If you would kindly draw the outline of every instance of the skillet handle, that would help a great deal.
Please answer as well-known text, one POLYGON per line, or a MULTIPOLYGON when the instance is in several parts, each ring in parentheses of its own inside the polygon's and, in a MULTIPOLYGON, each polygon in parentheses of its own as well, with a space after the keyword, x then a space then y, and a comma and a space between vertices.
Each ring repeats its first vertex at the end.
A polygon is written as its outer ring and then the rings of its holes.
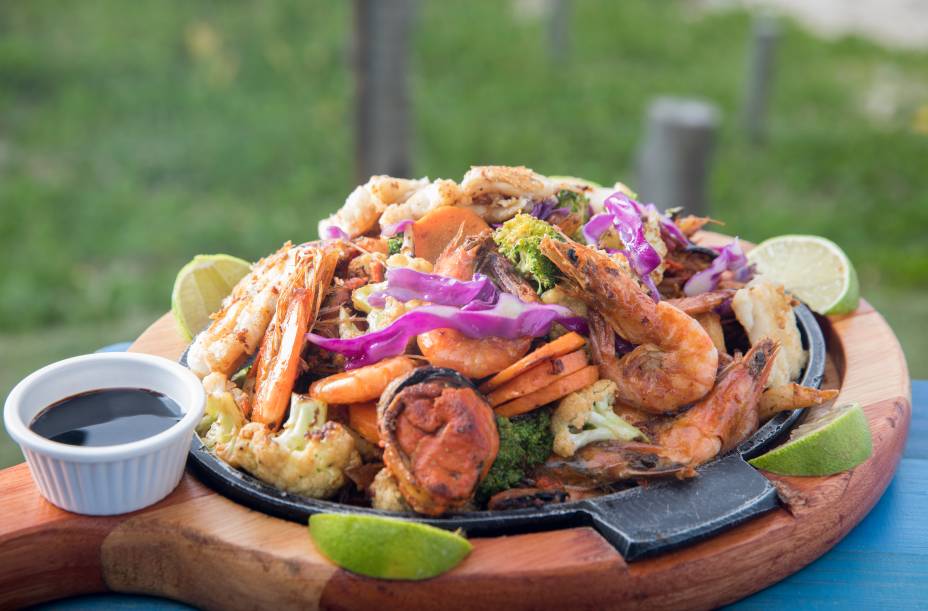
POLYGON ((593 499, 588 501, 587 510, 592 520, 593 527, 619 551, 628 562, 693 543, 709 537, 777 507, 779 503, 775 487, 736 452, 701 468, 699 476, 683 482, 675 481, 634 488, 613 499, 593 499))

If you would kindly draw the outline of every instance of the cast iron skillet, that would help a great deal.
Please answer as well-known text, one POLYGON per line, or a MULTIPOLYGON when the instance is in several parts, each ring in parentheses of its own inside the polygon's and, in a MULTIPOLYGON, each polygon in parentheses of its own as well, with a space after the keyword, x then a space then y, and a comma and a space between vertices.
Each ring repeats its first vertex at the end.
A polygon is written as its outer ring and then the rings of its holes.
MULTIPOLYGON (((463 528, 470 536, 493 536, 591 525, 620 552, 627 562, 677 548, 709 537, 777 507, 778 499, 773 485, 744 461, 765 451, 784 435, 802 415, 802 409, 777 415, 733 451, 699 468, 699 476, 685 481, 667 480, 590 499, 528 509, 458 513, 439 518, 413 517, 417 521, 448 529, 463 528)), ((277 517, 304 523, 314 513, 351 513, 397 516, 390 513, 290 494, 268 485, 244 472, 232 468, 209 452, 195 435, 188 462, 200 478, 221 494, 248 507, 277 517)), ((825 341, 815 317, 805 305, 798 305, 795 312, 804 347, 809 351, 809 361, 800 381, 803 385, 819 388, 823 378, 826 355, 825 341)), ((179 361, 186 366, 186 351, 179 361)))

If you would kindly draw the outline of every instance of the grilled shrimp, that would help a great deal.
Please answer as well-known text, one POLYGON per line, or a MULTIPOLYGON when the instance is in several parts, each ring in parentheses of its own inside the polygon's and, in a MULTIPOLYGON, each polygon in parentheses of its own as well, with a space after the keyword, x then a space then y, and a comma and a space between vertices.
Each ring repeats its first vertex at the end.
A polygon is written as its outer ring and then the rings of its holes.
MULTIPOLYGON (((531 337, 511 339, 492 337, 473 339, 454 329, 444 328, 430 331, 418 336, 418 345, 424 357, 434 366, 451 368, 470 378, 482 378, 498 372, 513 364, 528 352, 531 344, 531 337)), ((466 237, 460 231, 440 255, 434 266, 435 273, 462 280, 471 280, 486 236, 466 237)))
MULTIPOLYGON (((570 241, 562 242, 546 238, 541 242, 540 249, 579 290, 575 292, 625 340, 638 346, 619 358, 614 354, 614 338, 601 327, 591 331, 594 361, 599 365, 601 376, 615 381, 618 386, 617 399, 630 406, 654 413, 665 413, 702 398, 712 389, 717 375, 718 352, 710 336, 696 320, 665 302, 656 303, 640 288, 635 280, 606 254, 570 241)), ((597 317, 591 315, 591 330, 597 317)))
POLYGON ((665 456, 677 462, 696 467, 733 448, 756 431, 759 423, 759 400, 772 369, 779 347, 775 340, 766 338, 758 342, 744 357, 735 359, 731 365, 723 371, 717 384, 707 396, 682 415, 666 423, 659 431, 657 438, 665 456))
POLYGON ((546 477, 562 484, 590 488, 609 485, 631 479, 675 474, 679 477, 694 476, 696 467, 733 448, 756 431, 759 421, 759 400, 778 348, 775 341, 767 339, 760 342, 743 357, 736 360, 723 372, 717 384, 708 395, 679 416, 663 420, 654 427, 653 443, 609 441, 590 444, 580 449, 570 458, 552 457, 535 473, 536 477, 546 477))
POLYGON ((458 184, 451 180, 439 179, 418 189, 401 203, 388 206, 380 218, 380 224, 381 228, 409 219, 414 220, 420 219, 433 209, 445 206, 463 205, 469 202, 458 184))
POLYGON ((306 246, 293 247, 288 241, 281 249, 256 263, 251 270, 234 288, 231 294, 223 301, 222 308, 212 316, 212 324, 197 336, 190 347, 187 358, 189 367, 201 378, 212 372, 217 372, 230 377, 258 348, 276 308, 278 297, 297 272, 297 262, 306 251, 306 246))
POLYGON ((379 399, 385 388, 395 379, 413 370, 418 365, 413 358, 406 356, 397 356, 376 363, 323 378, 312 383, 308 394, 313 398, 319 399, 331 404, 344 404, 361 403, 379 399))
POLYGON ((303 256, 298 264, 298 271, 280 299, 252 369, 254 380, 254 393, 251 420, 277 428, 289 403, 292 390, 300 369, 301 355, 306 335, 312 328, 319 309, 334 275, 338 254, 332 249, 314 248, 303 256))

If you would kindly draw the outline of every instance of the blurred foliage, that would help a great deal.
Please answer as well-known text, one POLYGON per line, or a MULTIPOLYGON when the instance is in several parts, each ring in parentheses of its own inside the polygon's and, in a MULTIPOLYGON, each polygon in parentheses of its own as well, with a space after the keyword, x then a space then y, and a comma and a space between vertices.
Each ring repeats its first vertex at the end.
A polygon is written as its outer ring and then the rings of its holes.
MULTIPOLYGON (((118 0, 38 1, 0 4, 0 238, 0 332, 19 332, 52 324, 75 325, 167 309, 175 270, 198 252, 226 252, 255 259, 285 240, 314 238, 317 219, 338 206, 352 187, 352 83, 349 68, 351 5, 346 2, 242 2, 166 1, 128 4, 118 0)), ((866 295, 893 289, 925 291, 928 274, 928 138, 913 127, 928 96, 928 55, 887 51, 854 38, 825 43, 785 23, 770 111, 768 145, 758 148, 745 143, 737 118, 751 29, 751 16, 741 12, 703 13, 686 3, 574 0, 569 58, 554 64, 546 52, 547 24, 535 1, 447 3, 424 0, 418 3, 412 77, 416 132, 415 168, 423 175, 459 178, 471 163, 525 164, 543 173, 575 174, 603 182, 621 178, 633 184, 634 155, 645 107, 656 94, 699 96, 719 104, 724 116, 711 183, 712 214, 726 222, 725 231, 755 240, 790 231, 827 235, 845 247, 858 266, 866 295)), ((917 366, 928 372, 924 345, 917 366)))

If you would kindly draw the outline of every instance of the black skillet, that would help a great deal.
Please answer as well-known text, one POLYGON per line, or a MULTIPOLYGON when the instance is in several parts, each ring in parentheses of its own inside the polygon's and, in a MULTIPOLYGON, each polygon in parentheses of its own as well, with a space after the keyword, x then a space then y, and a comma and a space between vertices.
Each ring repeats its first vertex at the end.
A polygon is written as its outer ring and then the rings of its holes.
MULTIPOLYGON (((493 536, 585 526, 591 526, 616 547, 627 562, 687 545, 709 537, 777 507, 779 501, 773 484, 744 461, 763 452, 780 439, 802 415, 802 409, 778 414, 733 451, 699 468, 699 476, 685 481, 668 480, 581 501, 506 511, 483 511, 454 514, 439 518, 409 516, 417 521, 448 529, 462 528, 471 536, 493 536)), ((397 516, 388 512, 289 494, 229 466, 209 452, 195 435, 188 462, 200 479, 228 498, 266 514, 303 523, 314 513, 350 513, 397 516)), ((800 381, 803 385, 818 388, 824 377, 826 346, 819 324, 807 306, 799 305, 795 309, 798 326, 810 358, 800 381)), ((180 362, 186 365, 186 351, 180 362)))

